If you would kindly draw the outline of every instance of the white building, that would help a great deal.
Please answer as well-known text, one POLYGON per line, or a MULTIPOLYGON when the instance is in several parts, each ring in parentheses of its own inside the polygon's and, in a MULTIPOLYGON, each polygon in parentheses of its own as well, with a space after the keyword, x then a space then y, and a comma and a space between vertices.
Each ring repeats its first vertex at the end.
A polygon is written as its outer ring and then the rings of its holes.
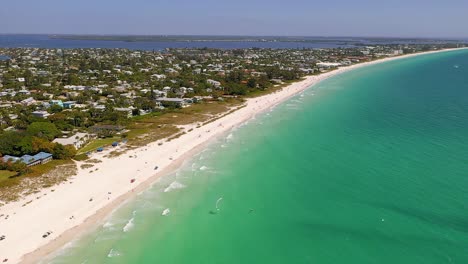
POLYGON ((320 62, 316 64, 317 67, 322 68, 329 68, 341 66, 341 63, 324 62, 323 62, 320 62))
POLYGON ((79 149, 87 143, 91 137, 90 136, 88 133, 78 133, 74 135, 66 138, 57 138, 53 140, 54 143, 58 143, 64 145, 72 145, 77 149, 79 149))

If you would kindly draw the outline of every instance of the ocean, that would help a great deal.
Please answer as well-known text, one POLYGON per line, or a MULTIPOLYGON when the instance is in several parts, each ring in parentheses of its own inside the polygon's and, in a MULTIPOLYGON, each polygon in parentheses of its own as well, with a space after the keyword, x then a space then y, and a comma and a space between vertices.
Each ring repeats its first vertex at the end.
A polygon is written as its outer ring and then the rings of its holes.
POLYGON ((468 51, 461 50, 397 60, 360 68, 328 79, 251 120, 214 141, 203 151, 189 160, 177 171, 162 178, 149 189, 120 207, 93 232, 78 239, 48 258, 45 263, 349 263, 368 263, 468 263, 468 51))

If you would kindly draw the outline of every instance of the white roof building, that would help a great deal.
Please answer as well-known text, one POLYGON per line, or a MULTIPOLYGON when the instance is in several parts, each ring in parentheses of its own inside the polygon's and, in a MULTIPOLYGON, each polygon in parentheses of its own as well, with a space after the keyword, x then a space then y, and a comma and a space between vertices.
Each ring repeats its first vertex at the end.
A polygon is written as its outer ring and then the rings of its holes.
POLYGON ((64 145, 72 145, 77 149, 81 148, 90 138, 90 135, 87 133, 76 133, 75 135, 65 138, 57 138, 53 140, 54 143, 58 143, 64 145))

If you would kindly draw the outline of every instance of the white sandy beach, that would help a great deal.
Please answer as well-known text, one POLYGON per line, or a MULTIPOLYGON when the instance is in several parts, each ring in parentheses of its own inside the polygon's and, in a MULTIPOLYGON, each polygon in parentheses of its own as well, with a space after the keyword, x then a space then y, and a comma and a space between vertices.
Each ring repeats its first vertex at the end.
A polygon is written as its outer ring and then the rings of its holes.
POLYGON ((311 76, 302 81, 294 83, 278 92, 247 100, 246 106, 215 121, 203 126, 186 133, 178 138, 160 145, 156 142, 140 148, 129 151, 125 154, 115 158, 108 158, 102 157, 107 153, 99 153, 93 154, 93 158, 97 158, 103 161, 91 169, 78 169, 78 174, 71 180, 60 185, 45 189, 38 193, 25 198, 20 201, 10 203, 0 208, 0 214, 4 215, 0 220, 0 235, 5 235, 6 239, 0 242, 0 262, 7 258, 9 263, 35 263, 44 256, 58 249, 84 231, 94 226, 120 204, 151 185, 157 178, 174 170, 185 160, 190 158, 194 153, 199 152, 209 140, 221 135, 263 111, 271 108, 279 103, 325 79, 352 69, 386 61, 420 55, 419 53, 404 56, 388 58, 376 61, 345 67, 316 76, 311 76), (46 238, 41 237, 48 231, 53 232, 46 238), (26 201, 33 201, 23 207, 26 201), (135 183, 130 183, 131 179, 135 179, 135 183), (99 171, 89 172, 98 168, 99 171), (159 167, 156 171, 155 166, 159 167))

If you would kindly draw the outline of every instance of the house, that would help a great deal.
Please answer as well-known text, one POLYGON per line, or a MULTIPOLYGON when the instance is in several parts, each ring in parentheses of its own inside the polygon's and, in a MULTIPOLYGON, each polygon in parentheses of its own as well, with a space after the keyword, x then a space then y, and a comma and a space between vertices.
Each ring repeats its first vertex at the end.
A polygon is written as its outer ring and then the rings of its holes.
POLYGON ((74 101, 66 101, 68 102, 63 102, 63 107, 67 109, 69 109, 74 108, 74 107, 76 104, 76 102, 74 101))
POLYGON ((76 149, 80 149, 82 146, 86 144, 91 137, 90 136, 88 133, 76 133, 76 134, 66 138, 57 138, 53 140, 54 143, 58 143, 64 145, 73 145, 76 149))
POLYGON ((43 93, 43 96, 49 99, 52 99, 53 98, 53 94, 45 93, 43 93))
POLYGON ((63 102, 61 101, 63 100, 51 100, 49 101, 50 105, 57 105, 63 108, 64 106, 63 102))
POLYGON ((2 157, 3 162, 13 162, 13 163, 18 161, 22 159, 21 158, 13 156, 7 155, 6 155, 2 157))
POLYGON ((32 115, 36 117, 43 118, 45 119, 46 118, 51 115, 46 111, 35 111, 31 113, 33 114, 32 115))
POLYGON ((162 74, 155 74, 151 75, 151 77, 156 78, 159 80, 161 79, 165 79, 166 77, 166 75, 162 74))
POLYGON ((175 74, 179 72, 177 71, 176 70, 172 68, 167 68, 169 69, 165 69, 165 72, 171 74, 175 74))
POLYGON ((99 110, 103 111, 107 108, 106 107, 105 105, 95 105, 93 108, 97 110, 99 110))
POLYGON ((126 114, 128 118, 131 118, 133 116, 132 111, 132 109, 130 108, 114 108, 114 111, 120 112, 126 114))
POLYGON ((28 167, 37 165, 41 164, 41 160, 39 159, 35 160, 33 156, 29 155, 24 155, 20 158, 21 162, 25 163, 28 167))
POLYGON ((307 74, 312 74, 314 73, 314 69, 310 68, 300 68, 299 70, 307 74))
POLYGON ((11 108, 12 106, 12 104, 7 102, 0 104, 0 108, 11 108))
POLYGON ((208 78, 207 83, 215 87, 216 88, 220 87, 221 83, 219 81, 211 80, 213 79, 209 79, 208 78))
POLYGON ((19 94, 26 95, 30 95, 30 91, 29 91, 25 89, 22 89, 18 91, 19 94))
POLYGON ((41 70, 37 72, 37 75, 42 76, 47 76, 49 73, 47 71, 41 70))
POLYGON ((65 93, 68 98, 72 98, 77 97, 81 94, 78 92, 73 91, 71 92, 67 92, 65 93))
POLYGON ((31 97, 28 98, 21 101, 21 103, 22 105, 29 106, 37 102, 36 101, 36 100, 31 97))
POLYGON ((29 155, 23 155, 22 157, 18 157, 7 155, 6 155, 2 158, 4 163, 5 162, 16 162, 18 161, 26 164, 28 167, 46 163, 52 160, 53 159, 53 155, 49 153, 44 152, 40 152, 33 156, 29 155))
POLYGON ((163 97, 165 98, 157 98, 156 101, 157 102, 161 103, 164 107, 164 105, 169 105, 173 104, 177 106, 178 107, 185 107, 189 106, 189 105, 186 99, 178 98, 167 98, 163 97))
POLYGON ((322 68, 327 68, 327 69, 329 68, 341 66, 341 63, 324 62, 320 62, 316 64, 317 67, 322 68))

